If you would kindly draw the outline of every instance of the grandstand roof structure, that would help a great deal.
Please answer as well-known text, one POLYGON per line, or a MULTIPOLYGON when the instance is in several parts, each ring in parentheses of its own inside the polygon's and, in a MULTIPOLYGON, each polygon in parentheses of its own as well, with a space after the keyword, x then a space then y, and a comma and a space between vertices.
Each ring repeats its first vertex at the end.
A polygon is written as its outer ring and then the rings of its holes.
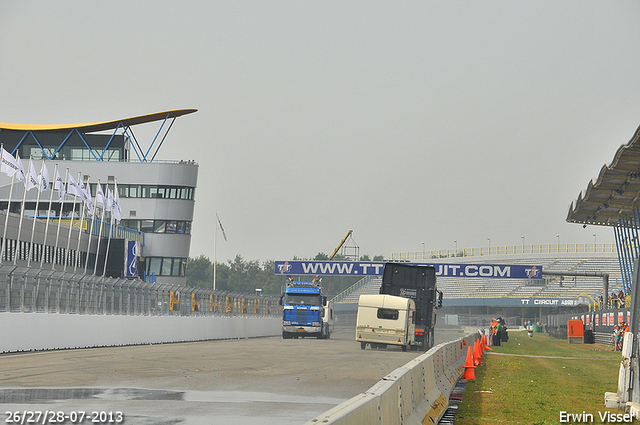
POLYGON ((639 222, 638 207, 640 203, 640 128, 638 128, 629 142, 618 149, 611 164, 603 166, 596 181, 591 180, 586 190, 580 193, 577 199, 571 204, 566 221, 587 225, 626 226, 625 221, 639 222))
MULTIPOLYGON (((0 122, 0 143, 7 144, 12 155, 24 144, 28 144, 32 140, 40 149, 43 157, 49 160, 60 160, 65 158, 59 154, 65 145, 72 145, 75 137, 90 153, 90 158, 99 161, 103 161, 108 150, 118 144, 114 139, 119 129, 123 133, 133 152, 140 162, 153 162, 176 118, 185 115, 197 112, 197 109, 177 109, 166 111, 113 120, 86 123, 64 124, 20 124, 0 122), (135 136, 131 126, 161 121, 158 131, 146 150, 142 147, 135 136), (111 139, 96 146, 95 139, 90 138, 87 134, 112 131, 111 139)), ((131 160, 131 157, 117 159, 131 160)))
POLYGON ((53 124, 55 125, 32 124, 0 123, 0 130, 27 131, 52 131, 77 130, 84 133, 89 133, 110 130, 114 130, 120 127, 125 127, 157 121, 180 117, 180 116, 196 112, 198 109, 180 109, 137 116, 133 117, 114 120, 89 123, 69 124, 53 124))

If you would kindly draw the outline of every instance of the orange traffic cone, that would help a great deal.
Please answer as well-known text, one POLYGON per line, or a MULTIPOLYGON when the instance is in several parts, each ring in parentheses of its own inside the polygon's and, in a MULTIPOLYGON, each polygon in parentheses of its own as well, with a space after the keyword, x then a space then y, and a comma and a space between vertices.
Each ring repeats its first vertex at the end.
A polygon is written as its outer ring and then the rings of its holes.
POLYGON ((465 372, 463 377, 462 380, 468 380, 472 379, 475 380, 475 373, 474 369, 477 367, 474 365, 473 354, 473 350, 471 346, 469 346, 468 349, 465 366, 465 372))
POLYGON ((488 335, 484 335, 484 349, 487 350, 492 350, 488 343, 489 339, 488 335))
POLYGON ((474 344, 474 364, 477 366, 482 366, 481 360, 481 356, 482 356, 479 344, 479 340, 475 340, 477 341, 474 344))
POLYGON ((492 347, 491 349, 487 342, 488 340, 488 336, 486 335, 484 335, 484 349, 487 350, 491 350, 492 352, 492 347))

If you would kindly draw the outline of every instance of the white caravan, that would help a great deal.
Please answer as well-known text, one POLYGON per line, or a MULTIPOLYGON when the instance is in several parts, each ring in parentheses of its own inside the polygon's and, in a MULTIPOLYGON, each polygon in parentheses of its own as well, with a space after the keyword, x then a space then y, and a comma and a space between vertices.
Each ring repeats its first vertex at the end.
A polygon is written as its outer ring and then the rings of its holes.
POLYGON ((361 295, 359 299, 356 326, 356 341, 361 342, 361 349, 365 349, 367 344, 374 348, 384 348, 388 345, 400 345, 403 351, 415 344, 415 301, 409 298, 390 295, 361 295))

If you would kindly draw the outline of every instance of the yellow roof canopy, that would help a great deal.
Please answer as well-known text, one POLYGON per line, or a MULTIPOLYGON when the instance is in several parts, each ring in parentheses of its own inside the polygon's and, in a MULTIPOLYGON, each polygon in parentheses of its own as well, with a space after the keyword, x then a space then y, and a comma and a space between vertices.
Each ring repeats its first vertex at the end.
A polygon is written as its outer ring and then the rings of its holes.
POLYGON ((178 109, 150 114, 115 120, 89 123, 67 124, 55 124, 51 125, 41 124, 28 124, 0 123, 0 130, 23 131, 45 131, 52 132, 70 130, 75 129, 82 133, 89 133, 117 129, 121 124, 125 127, 173 118, 193 113, 198 109, 178 109))

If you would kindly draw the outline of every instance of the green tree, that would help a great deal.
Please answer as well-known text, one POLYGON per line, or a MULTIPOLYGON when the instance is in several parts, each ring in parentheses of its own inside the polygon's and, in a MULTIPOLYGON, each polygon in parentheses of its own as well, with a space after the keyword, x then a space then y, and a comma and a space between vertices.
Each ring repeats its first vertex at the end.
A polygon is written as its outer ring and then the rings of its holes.
POLYGON ((186 281, 188 286, 199 288, 212 288, 213 276, 213 269, 212 264, 209 258, 202 255, 198 257, 189 259, 187 264, 186 275, 186 281))

